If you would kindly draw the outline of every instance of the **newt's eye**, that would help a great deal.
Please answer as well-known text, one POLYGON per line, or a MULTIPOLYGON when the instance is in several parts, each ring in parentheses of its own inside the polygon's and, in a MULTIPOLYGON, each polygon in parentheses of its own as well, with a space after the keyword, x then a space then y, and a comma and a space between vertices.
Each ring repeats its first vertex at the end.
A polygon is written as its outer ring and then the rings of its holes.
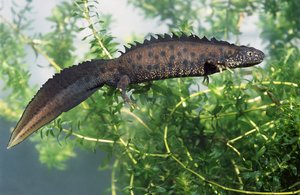
POLYGON ((252 57, 253 56, 253 52, 252 51, 248 51, 247 54, 247 56, 252 57))

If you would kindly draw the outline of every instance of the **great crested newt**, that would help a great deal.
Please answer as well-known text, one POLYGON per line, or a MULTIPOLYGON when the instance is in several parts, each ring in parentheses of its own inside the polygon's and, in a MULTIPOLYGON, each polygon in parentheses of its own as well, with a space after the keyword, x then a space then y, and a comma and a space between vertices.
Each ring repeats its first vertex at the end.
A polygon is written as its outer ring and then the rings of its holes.
POLYGON ((109 60, 102 59, 87 61, 80 64, 69 67, 56 74, 43 85, 27 106, 21 118, 12 133, 7 148, 10 148, 20 143, 30 135, 46 124, 58 117, 62 112, 66 112, 75 107, 90 96, 105 84, 109 86, 117 87, 125 101, 132 106, 136 105, 126 96, 126 90, 128 85, 148 81, 182 77, 204 76, 205 78, 209 75, 226 70, 232 71, 231 69, 253 66, 262 62, 264 57, 264 53, 252 47, 240 46, 213 38, 209 40, 204 36, 201 40, 198 36, 192 35, 188 36, 183 33, 180 37, 174 34, 172 36, 165 34, 163 36, 157 34, 157 38, 151 36, 150 40, 146 40, 142 43, 137 42, 129 48, 125 47, 125 52, 121 52, 121 56, 117 58, 109 60))

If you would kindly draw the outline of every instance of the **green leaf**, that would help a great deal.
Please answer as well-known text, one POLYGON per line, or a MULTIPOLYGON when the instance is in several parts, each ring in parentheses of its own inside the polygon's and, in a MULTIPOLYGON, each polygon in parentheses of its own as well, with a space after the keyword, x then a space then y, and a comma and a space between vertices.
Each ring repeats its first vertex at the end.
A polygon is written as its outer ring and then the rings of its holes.
POLYGON ((137 139, 133 140, 132 141, 132 142, 137 148, 141 153, 142 154, 146 152, 145 149, 145 148, 141 142, 137 139))
POLYGON ((284 161, 289 161, 291 158, 287 153, 282 159, 284 161))
POLYGON ((79 119, 77 122, 77 127, 80 132, 81 129, 81 121, 79 119))
POLYGON ((290 169, 291 169, 293 174, 296 176, 297 174, 297 167, 295 165, 291 164, 289 164, 290 169))
POLYGON ((223 106, 219 106, 217 105, 214 109, 212 113, 214 114, 212 115, 216 115, 217 114, 222 110, 223 106))
POLYGON ((213 159, 220 157, 223 153, 222 151, 218 149, 214 149, 210 155, 209 156, 213 159))
POLYGON ((258 159, 266 152, 266 148, 264 145, 256 154, 255 159, 259 160, 258 159))
POLYGON ((243 156, 241 154, 240 159, 240 160, 244 166, 248 169, 251 169, 252 165, 252 162, 248 160, 243 160, 243 156))
POLYGON ((161 187, 156 187, 156 191, 159 192, 163 193, 167 191, 165 188, 161 187))
POLYGON ((298 141, 299 141, 299 137, 293 137, 289 140, 289 144, 293 144, 298 141))
POLYGON ((86 29, 85 27, 81 27, 83 28, 79 28, 78 31, 82 31, 86 29))
POLYGON ((104 167, 105 168, 108 164, 110 160, 111 155, 107 155, 105 159, 103 161, 101 165, 102 171, 104 167))

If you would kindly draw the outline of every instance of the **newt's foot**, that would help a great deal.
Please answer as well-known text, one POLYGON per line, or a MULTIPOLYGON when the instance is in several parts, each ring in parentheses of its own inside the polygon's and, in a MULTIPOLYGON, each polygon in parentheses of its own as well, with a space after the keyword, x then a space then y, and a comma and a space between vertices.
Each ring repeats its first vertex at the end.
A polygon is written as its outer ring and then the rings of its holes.
POLYGON ((124 101, 124 105, 123 103, 124 106, 126 102, 130 105, 133 110, 136 106, 136 108, 139 109, 136 105, 136 104, 131 101, 126 94, 126 90, 130 82, 130 78, 126 75, 123 75, 119 81, 117 85, 117 88, 120 92, 124 101))
POLYGON ((222 68, 218 63, 217 66, 218 70, 219 68, 220 73, 222 73, 222 68))
POLYGON ((220 72, 221 74, 223 69, 223 68, 227 70, 232 73, 234 73, 228 66, 228 65, 225 61, 225 64, 218 61, 218 64, 216 65, 220 72))
POLYGON ((204 78, 202 82, 204 85, 205 81, 207 86, 209 85, 209 77, 208 76, 204 76, 204 78))
POLYGON ((123 105, 125 105, 125 103, 128 103, 131 107, 132 109, 136 108, 139 109, 139 107, 131 100, 126 96, 125 99, 123 96, 124 101, 123 105))
POLYGON ((226 70, 230 71, 233 75, 234 72, 227 66, 225 66, 226 70))

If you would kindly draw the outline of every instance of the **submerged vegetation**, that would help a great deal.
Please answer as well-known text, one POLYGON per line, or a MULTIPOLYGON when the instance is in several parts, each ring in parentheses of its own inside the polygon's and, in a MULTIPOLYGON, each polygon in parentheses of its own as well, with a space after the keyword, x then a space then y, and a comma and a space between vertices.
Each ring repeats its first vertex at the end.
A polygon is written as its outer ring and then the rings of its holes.
MULTIPOLYGON (((260 38, 265 48, 258 48, 263 50, 266 56, 264 65, 241 70, 234 69, 234 75, 227 71, 210 76, 210 82, 206 89, 201 82, 203 78, 187 78, 160 80, 131 86, 132 92, 130 98, 141 108, 132 110, 128 105, 124 106, 119 93, 115 88, 104 86, 83 103, 47 125, 30 137, 40 154, 40 161, 48 166, 63 169, 67 166, 66 160, 75 155, 74 148, 79 147, 88 150, 104 150, 109 154, 99 167, 100 171, 104 169, 112 169, 114 181, 127 187, 119 189, 113 181, 111 189, 113 195, 117 189, 125 194, 156 194, 160 192, 166 194, 273 194, 285 194, 300 193, 299 173, 300 165, 299 143, 300 117, 299 80, 300 70, 299 34, 300 30, 300 4, 297 0, 231 1, 213 1, 208 5, 205 1, 127 0, 147 19, 159 19, 159 25, 168 25, 170 32, 203 35, 223 40, 235 39, 237 44, 246 32, 241 31, 241 26, 248 25, 251 17, 258 16, 259 20, 256 24, 260 30, 260 38), (116 157, 114 162, 110 162, 112 156, 116 157)), ((9 21, 0 14, 0 77, 6 84, 3 90, 10 90, 8 96, 0 101, 0 116, 11 121, 18 120, 26 105, 37 91, 37 87, 29 88, 28 81, 30 77, 29 66, 24 59, 26 55, 25 45, 30 45, 36 54, 45 56, 57 71, 70 66, 81 60, 72 53, 77 51, 73 39, 83 30, 89 33, 81 39, 86 45, 90 44, 90 51, 86 52, 83 59, 109 59, 117 56, 117 43, 111 35, 113 15, 101 15, 101 1, 64 2, 56 6, 51 17, 45 19, 53 24, 50 32, 46 34, 36 34, 27 38, 23 31, 33 28, 27 18, 31 11, 31 0, 28 4, 24 9, 13 7, 14 21, 9 21), (86 26, 77 27, 79 22, 85 22, 86 26)))

